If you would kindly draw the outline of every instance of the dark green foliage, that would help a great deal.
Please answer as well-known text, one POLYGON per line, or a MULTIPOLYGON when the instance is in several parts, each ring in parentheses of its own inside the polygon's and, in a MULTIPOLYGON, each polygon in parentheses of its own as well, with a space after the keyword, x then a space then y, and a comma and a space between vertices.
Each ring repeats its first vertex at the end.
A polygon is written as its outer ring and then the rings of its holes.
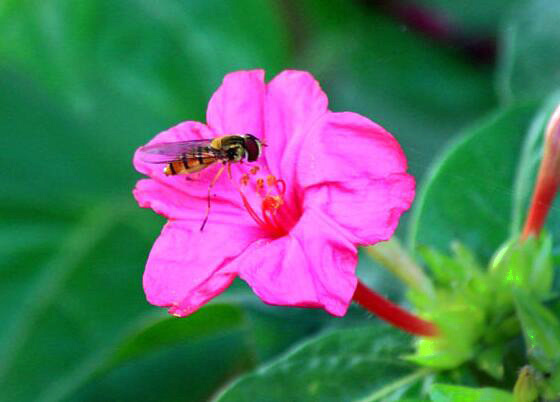
MULTIPOLYGON (((130 194, 138 175, 131 166, 132 152, 158 132, 182 120, 204 120, 206 103, 227 71, 264 67, 268 79, 287 67, 312 71, 328 94, 332 111, 352 110, 378 121, 396 136, 408 157, 411 172, 421 181, 410 227, 409 245, 428 246, 422 254, 437 284, 462 303, 473 295, 469 286, 486 281, 485 265, 497 249, 520 230, 540 157, 542 128, 558 99, 560 9, 555 0, 481 1, 409 0, 402 3, 421 6, 453 24, 467 38, 478 40, 498 35, 498 67, 474 60, 460 43, 431 38, 406 26, 387 10, 364 1, 189 0, 121 1, 4 0, 0 5, 0 142, 2 182, 0 197, 0 401, 203 401, 214 397, 221 401, 324 401, 425 400, 511 400, 511 391, 521 365, 532 364, 540 394, 553 398, 559 392, 558 321, 559 312, 550 275, 554 268, 547 262, 545 275, 532 277, 531 292, 507 293, 510 319, 499 328, 473 320, 477 335, 484 336, 484 351, 469 343, 455 363, 425 368, 412 362, 413 339, 380 323, 355 307, 341 320, 315 310, 296 310, 264 306, 240 280, 216 301, 185 320, 172 317, 145 302, 141 281, 145 260, 164 220, 138 207, 130 194), (518 336, 501 343, 492 338, 511 329, 518 336), (452 258, 445 255, 454 239, 467 246, 455 246, 452 258)), ((362 253, 358 272, 362 280, 393 300, 404 302, 405 288, 362 253)), ((551 212, 546 258, 558 253, 559 207, 551 212)), ((522 273, 537 260, 538 246, 533 254, 506 254, 522 273)), ((490 277, 503 284, 505 268, 501 267, 490 277)), ((429 305, 419 295, 408 295, 416 306, 429 305)), ((398 231, 406 235, 406 216, 398 231)))

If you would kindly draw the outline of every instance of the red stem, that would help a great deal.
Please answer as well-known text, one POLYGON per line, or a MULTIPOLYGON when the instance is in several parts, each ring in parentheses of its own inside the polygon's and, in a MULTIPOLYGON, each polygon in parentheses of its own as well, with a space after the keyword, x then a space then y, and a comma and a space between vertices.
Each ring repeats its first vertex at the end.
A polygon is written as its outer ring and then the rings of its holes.
POLYGON ((372 313, 396 327, 415 335, 426 336, 438 336, 438 328, 432 323, 424 320, 402 309, 397 305, 382 297, 367 287, 362 282, 358 281, 357 287, 353 296, 353 300, 372 313))
POLYGON ((558 183, 557 179, 547 177, 543 174, 540 173, 531 203, 525 225, 522 232, 521 239, 526 240, 529 236, 536 235, 539 233, 544 225, 545 220, 556 195, 558 188, 558 183))

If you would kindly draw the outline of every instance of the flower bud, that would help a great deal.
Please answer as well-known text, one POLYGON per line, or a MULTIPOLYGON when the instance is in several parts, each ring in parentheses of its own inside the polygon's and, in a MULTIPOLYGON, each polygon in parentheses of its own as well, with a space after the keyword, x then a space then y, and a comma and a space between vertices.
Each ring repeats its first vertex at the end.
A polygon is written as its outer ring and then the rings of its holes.
POLYGON ((547 126, 545 136, 544 153, 537 179, 529 211, 521 237, 523 239, 540 232, 544 224, 545 219, 556 195, 560 181, 560 104, 553 114, 547 126))
POLYGON ((527 365, 522 368, 520 372, 513 391, 514 397, 514 402, 530 402, 535 401, 538 397, 538 387, 537 383, 536 374, 532 367, 527 365))

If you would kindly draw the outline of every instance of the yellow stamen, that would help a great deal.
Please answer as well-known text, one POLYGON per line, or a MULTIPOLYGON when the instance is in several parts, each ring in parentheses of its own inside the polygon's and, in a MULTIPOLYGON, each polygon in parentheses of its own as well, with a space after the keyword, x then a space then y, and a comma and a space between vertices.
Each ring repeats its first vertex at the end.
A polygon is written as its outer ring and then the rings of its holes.
POLYGON ((266 177, 266 181, 267 185, 271 187, 276 185, 276 179, 273 175, 269 175, 266 177))
POLYGON ((248 174, 243 174, 241 178, 240 179, 240 184, 243 186, 245 186, 249 184, 250 180, 250 178, 248 174))

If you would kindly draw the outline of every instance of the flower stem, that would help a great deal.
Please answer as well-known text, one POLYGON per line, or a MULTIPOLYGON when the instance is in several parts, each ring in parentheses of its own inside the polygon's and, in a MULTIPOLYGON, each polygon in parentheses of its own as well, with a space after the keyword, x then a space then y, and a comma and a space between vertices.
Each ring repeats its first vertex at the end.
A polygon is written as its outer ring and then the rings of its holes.
POLYGON ((543 159, 541 163, 535 187, 528 214, 521 236, 521 240, 526 240, 529 236, 536 235, 541 231, 542 227, 556 195, 560 184, 560 106, 558 106, 552 116, 546 129, 543 159))
POLYGON ((395 304, 384 298, 367 287, 362 282, 358 281, 357 287, 353 296, 353 300, 370 312, 396 327, 415 335, 426 336, 435 336, 439 333, 437 327, 432 323, 424 320, 406 311, 395 304))
POLYGON ((421 293, 429 298, 434 298, 434 292, 433 286, 430 280, 424 273, 421 267, 417 265, 395 236, 388 241, 379 243, 373 246, 370 246, 364 249, 373 259, 391 272, 410 288, 421 293))

